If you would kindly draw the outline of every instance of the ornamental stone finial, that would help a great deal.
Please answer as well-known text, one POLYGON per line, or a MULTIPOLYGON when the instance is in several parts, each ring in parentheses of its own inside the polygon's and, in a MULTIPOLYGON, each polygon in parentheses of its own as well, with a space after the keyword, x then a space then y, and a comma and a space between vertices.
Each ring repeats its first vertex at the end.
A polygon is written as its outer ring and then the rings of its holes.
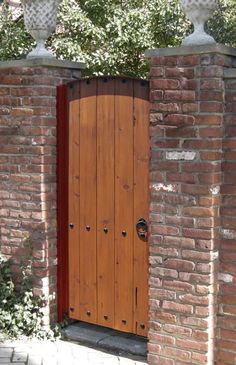
POLYGON ((24 16, 25 27, 36 41, 38 45, 28 54, 27 58, 51 58, 55 56, 45 48, 45 43, 48 38, 55 29, 56 27, 57 12, 58 6, 61 0, 22 0, 24 16))
POLYGON ((214 11, 217 7, 217 0, 179 0, 182 8, 194 26, 194 32, 188 36, 182 41, 182 45, 188 46, 201 45, 216 43, 213 37, 207 34, 204 29, 205 22, 211 17, 214 11))

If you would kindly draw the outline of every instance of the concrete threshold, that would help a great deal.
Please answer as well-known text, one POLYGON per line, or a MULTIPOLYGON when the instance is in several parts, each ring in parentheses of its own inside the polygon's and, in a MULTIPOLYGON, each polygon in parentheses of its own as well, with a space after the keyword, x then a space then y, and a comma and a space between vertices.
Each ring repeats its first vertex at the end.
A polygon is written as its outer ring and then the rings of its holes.
POLYGON ((120 354, 126 354, 146 358, 147 354, 147 339, 130 333, 126 333, 103 327, 82 322, 74 322, 65 328, 64 333, 66 339, 90 346, 95 347, 109 351, 115 352, 120 354))

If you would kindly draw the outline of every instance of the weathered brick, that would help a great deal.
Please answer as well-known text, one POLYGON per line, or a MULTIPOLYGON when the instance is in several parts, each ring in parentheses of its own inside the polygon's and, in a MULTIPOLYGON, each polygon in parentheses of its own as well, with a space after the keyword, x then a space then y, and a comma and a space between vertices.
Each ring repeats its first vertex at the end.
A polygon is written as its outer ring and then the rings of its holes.
POLYGON ((165 90, 172 89, 178 89, 180 87, 180 83, 179 80, 171 79, 155 79, 151 80, 151 88, 154 89, 161 89, 165 90))
POLYGON ((186 350, 186 351, 181 349, 170 347, 167 346, 163 348, 162 353, 168 356, 173 357, 176 359, 189 360, 191 357, 191 352, 186 350))
POLYGON ((179 259, 168 259, 166 260, 165 261, 165 267, 173 269, 176 269, 182 271, 187 271, 189 272, 194 271, 195 267, 195 263, 190 261, 179 259))
POLYGON ((185 313, 192 314, 193 312, 193 307, 192 305, 176 303, 165 300, 163 302, 163 309, 168 309, 166 310, 174 311, 180 313, 185 313))

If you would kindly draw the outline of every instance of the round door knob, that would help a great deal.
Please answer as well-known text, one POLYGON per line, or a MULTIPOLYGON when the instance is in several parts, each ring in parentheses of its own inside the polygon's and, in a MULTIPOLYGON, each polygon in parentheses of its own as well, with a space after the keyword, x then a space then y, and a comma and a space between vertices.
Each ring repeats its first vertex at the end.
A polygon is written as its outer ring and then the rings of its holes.
POLYGON ((105 234, 109 233, 108 232, 108 228, 107 227, 103 227, 105 228, 103 229, 105 234))
POLYGON ((74 224, 72 223, 69 224, 70 229, 73 229, 74 228, 74 224))
POLYGON ((126 237, 127 233, 124 229, 122 232, 122 236, 125 237, 126 237))
POLYGON ((87 232, 88 230, 89 232, 91 228, 88 224, 86 227, 87 232))

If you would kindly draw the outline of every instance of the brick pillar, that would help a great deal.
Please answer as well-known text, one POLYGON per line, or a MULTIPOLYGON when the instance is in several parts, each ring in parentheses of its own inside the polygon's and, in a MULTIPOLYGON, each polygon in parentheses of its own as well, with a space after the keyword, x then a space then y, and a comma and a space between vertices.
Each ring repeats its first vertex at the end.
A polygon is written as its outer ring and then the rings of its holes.
MULTIPOLYGON (((221 204, 221 188, 223 181, 222 170, 224 134, 223 124, 225 103, 224 80, 224 70, 233 66, 235 50, 219 45, 212 46, 186 47, 146 51, 150 60, 151 94, 151 166, 150 179, 151 183, 150 228, 150 321, 149 344, 149 364, 173 365, 196 364, 213 364, 217 322, 217 307, 219 254, 221 226, 220 208, 221 204)), ((235 225, 235 220, 230 222, 228 218, 225 223, 235 225)), ((229 164, 224 166, 231 170, 234 166, 229 164)), ((227 193, 232 194, 233 189, 232 184, 227 193)), ((235 268, 231 267, 235 275, 235 268)), ((226 204, 232 204, 231 200, 226 204)))
POLYGON ((57 312, 56 307, 57 257, 56 189, 56 148, 57 144, 56 137, 57 133, 56 128, 57 123, 56 116, 56 86, 79 77, 81 68, 85 65, 73 62, 54 60, 41 59, 37 60, 25 60, 0 63, 0 200, 0 232, 1 252, 11 259, 12 267, 16 281, 20 276, 20 265, 26 260, 29 253, 28 244, 32 245, 34 276, 34 289, 37 294, 51 295, 50 305, 45 310, 45 324, 49 323, 49 318, 55 322, 57 312))
MULTIPOLYGON (((236 361, 236 68, 232 69, 225 69, 224 73, 225 91, 225 105, 224 124, 223 157, 224 161, 222 165, 223 178, 222 191, 222 204, 221 208, 222 228, 222 237, 219 254, 220 258, 219 277, 219 291, 218 302, 219 306, 218 321, 217 360, 216 364, 223 365, 235 365, 236 361)), ((236 57, 233 61, 234 68, 236 65, 236 57)))

